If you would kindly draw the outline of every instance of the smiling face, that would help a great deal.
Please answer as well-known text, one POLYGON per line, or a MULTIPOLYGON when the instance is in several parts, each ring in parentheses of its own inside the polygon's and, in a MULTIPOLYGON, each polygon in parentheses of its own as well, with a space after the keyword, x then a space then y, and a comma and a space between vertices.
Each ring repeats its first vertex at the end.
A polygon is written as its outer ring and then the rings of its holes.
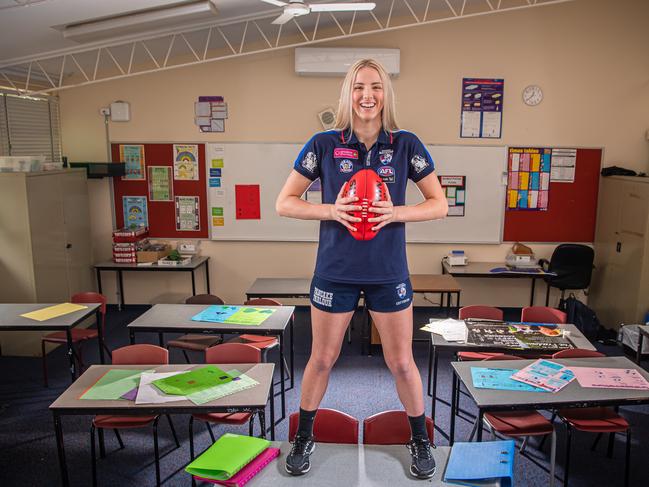
POLYGON ((381 118, 382 114, 384 97, 383 86, 379 73, 373 67, 363 67, 357 73, 352 88, 352 107, 354 119, 354 123, 362 124, 375 123, 381 124, 381 118))

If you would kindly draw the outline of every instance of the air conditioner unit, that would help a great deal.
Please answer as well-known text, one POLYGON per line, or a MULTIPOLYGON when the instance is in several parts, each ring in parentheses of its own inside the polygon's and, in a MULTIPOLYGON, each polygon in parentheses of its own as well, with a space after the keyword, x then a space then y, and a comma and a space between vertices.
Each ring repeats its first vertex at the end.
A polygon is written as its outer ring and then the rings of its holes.
POLYGON ((398 76, 400 71, 400 49, 368 48, 295 48, 295 74, 306 76, 344 76, 352 64, 360 59, 371 58, 380 62, 392 77, 398 76))

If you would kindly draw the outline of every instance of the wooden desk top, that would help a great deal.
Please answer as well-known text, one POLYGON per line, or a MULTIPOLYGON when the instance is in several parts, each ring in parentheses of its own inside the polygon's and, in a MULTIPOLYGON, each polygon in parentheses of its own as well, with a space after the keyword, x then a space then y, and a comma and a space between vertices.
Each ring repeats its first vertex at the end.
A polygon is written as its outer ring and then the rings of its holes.
POLYGON ((410 276, 413 292, 461 292, 461 287, 456 279, 451 274, 411 274, 410 276))
POLYGON ((19 330, 61 330, 73 327, 95 313, 100 304, 84 303, 87 308, 60 316, 43 321, 39 321, 20 316, 22 314, 38 310, 61 303, 25 303, 23 304, 0 304, 0 330, 10 330, 14 331, 19 330))

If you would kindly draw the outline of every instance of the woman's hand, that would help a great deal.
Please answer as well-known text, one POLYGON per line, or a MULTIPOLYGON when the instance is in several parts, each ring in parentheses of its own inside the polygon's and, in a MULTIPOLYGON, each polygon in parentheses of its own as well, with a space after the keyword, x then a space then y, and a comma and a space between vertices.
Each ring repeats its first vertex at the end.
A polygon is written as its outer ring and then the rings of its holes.
POLYGON ((373 223, 379 223, 372 228, 372 231, 377 231, 390 223, 397 221, 396 209, 393 205, 389 191, 387 191, 387 201, 374 201, 368 211, 379 215, 375 217, 368 218, 368 222, 373 223))
POLYGON ((345 186, 344 184, 338 193, 337 198, 334 204, 330 206, 330 219, 337 221, 343 225, 351 231, 357 231, 349 222, 360 222, 361 218, 354 217, 348 213, 348 212, 361 210, 361 206, 350 204, 358 201, 358 197, 342 197, 345 186))

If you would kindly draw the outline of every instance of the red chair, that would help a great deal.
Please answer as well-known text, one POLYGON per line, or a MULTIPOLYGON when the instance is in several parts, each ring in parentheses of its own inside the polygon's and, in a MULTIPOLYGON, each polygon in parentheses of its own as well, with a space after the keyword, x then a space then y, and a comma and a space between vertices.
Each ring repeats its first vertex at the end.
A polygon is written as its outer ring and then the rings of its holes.
MULTIPOLYGON (((503 311, 500 309, 495 307, 479 305, 472 305, 460 308, 458 318, 462 320, 470 318, 477 318, 495 320, 503 320, 503 311)), ((493 353, 481 352, 462 351, 457 354, 459 360, 464 361, 468 361, 483 360, 491 356, 498 355, 493 353)))
MULTIPOLYGON (((97 485, 96 453, 95 448, 95 430, 100 429, 100 455, 103 459, 105 455, 101 430, 112 428, 122 450, 124 445, 118 430, 123 429, 141 428, 152 425, 153 429, 156 481, 156 485, 161 486, 160 473, 158 439, 158 425, 159 415, 139 416, 126 416, 98 415, 93 418, 91 429, 91 445, 92 467, 93 486, 97 485)), ((164 348, 149 344, 138 344, 123 347, 114 351, 112 359, 113 365, 168 365, 168 351, 164 348)), ((176 447, 180 446, 171 418, 166 414, 176 447)))
MULTIPOLYGON (((343 412, 334 409, 324 408, 318 408, 313 427, 314 436, 317 442, 324 443, 358 444, 359 421, 355 418, 343 412)), ((289 441, 293 442, 298 429, 299 421, 299 413, 295 412, 289 416, 289 441)))
MULTIPOLYGON (((526 437, 533 436, 545 436, 550 434, 552 439, 551 443, 550 466, 550 487, 554 486, 554 477, 556 458, 556 433, 552 422, 536 411, 505 411, 501 412, 488 412, 484 414, 484 421, 488 428, 502 435, 514 438, 522 437, 525 438, 520 450, 523 451, 526 441, 526 437)), ((502 355, 487 358, 483 361, 510 360, 520 360, 520 358, 515 356, 502 354, 502 355)), ((471 441, 478 426, 477 420, 469 441, 471 441)))
MULTIPOLYGON (((238 343, 226 343, 217 345, 206 350, 206 364, 222 364, 257 363, 261 362, 261 354, 258 349, 250 345, 238 343)), ((190 417, 189 424, 190 456, 193 461, 194 457, 194 447, 193 426, 194 420, 199 420, 205 422, 212 441, 216 441, 212 430, 210 424, 223 424, 238 425, 249 424, 249 436, 253 436, 253 429, 254 413, 205 413, 203 414, 194 414, 190 417)))
MULTIPOLYGON (((363 444, 372 445, 384 445, 407 444, 411 439, 411 429, 406 411, 393 410, 378 413, 364 419, 363 424, 363 444)), ((434 424, 432 418, 426 417, 426 428, 429 439, 432 445, 434 438, 434 424)))
MULTIPOLYGON (((84 342, 93 339, 98 338, 98 329, 73 328, 71 331, 73 347, 77 345, 76 351, 73 349, 73 354, 77 361, 79 370, 79 375, 83 370, 84 366, 82 354, 82 346, 84 342)), ((102 334, 105 338, 105 320, 106 314, 107 298, 101 294, 93 292, 85 292, 76 294, 71 297, 71 302, 76 304, 101 303, 99 311, 101 316, 101 323, 97 323, 97 327, 101 326, 102 334)), ((45 387, 48 387, 48 380, 45 343, 67 344, 67 336, 65 331, 58 332, 50 333, 42 337, 41 341, 42 355, 42 363, 44 382, 45 387)), ((111 352, 105 344, 103 344, 104 348, 111 357, 111 352)))
POLYGON ((567 316, 564 312, 554 308, 542 306, 531 306, 522 308, 521 319, 522 322, 563 324, 567 323, 567 316))
MULTIPOLYGON (((603 433, 609 433, 609 439, 607 457, 612 458, 615 433, 626 433, 625 479, 624 485, 629 486, 629 475, 631 436, 630 424, 612 408, 604 407, 592 407, 590 408, 574 408, 560 409, 557 413, 566 426, 566 451, 564 471, 564 486, 568 486, 572 429, 585 432, 598 434, 591 448, 593 451, 603 433)), ((552 358, 586 358, 601 357, 606 356, 599 352, 580 349, 570 349, 555 353, 552 358)))
MULTIPOLYGON (((191 363, 186 351, 193 351, 204 352, 209 348, 223 342, 223 335, 193 334, 185 334, 178 338, 167 342, 167 349, 176 348, 181 349, 187 363, 191 363)), ((189 297, 185 300, 185 304, 210 304, 221 305, 225 304, 223 300, 217 296, 209 294, 201 294, 189 297)))

